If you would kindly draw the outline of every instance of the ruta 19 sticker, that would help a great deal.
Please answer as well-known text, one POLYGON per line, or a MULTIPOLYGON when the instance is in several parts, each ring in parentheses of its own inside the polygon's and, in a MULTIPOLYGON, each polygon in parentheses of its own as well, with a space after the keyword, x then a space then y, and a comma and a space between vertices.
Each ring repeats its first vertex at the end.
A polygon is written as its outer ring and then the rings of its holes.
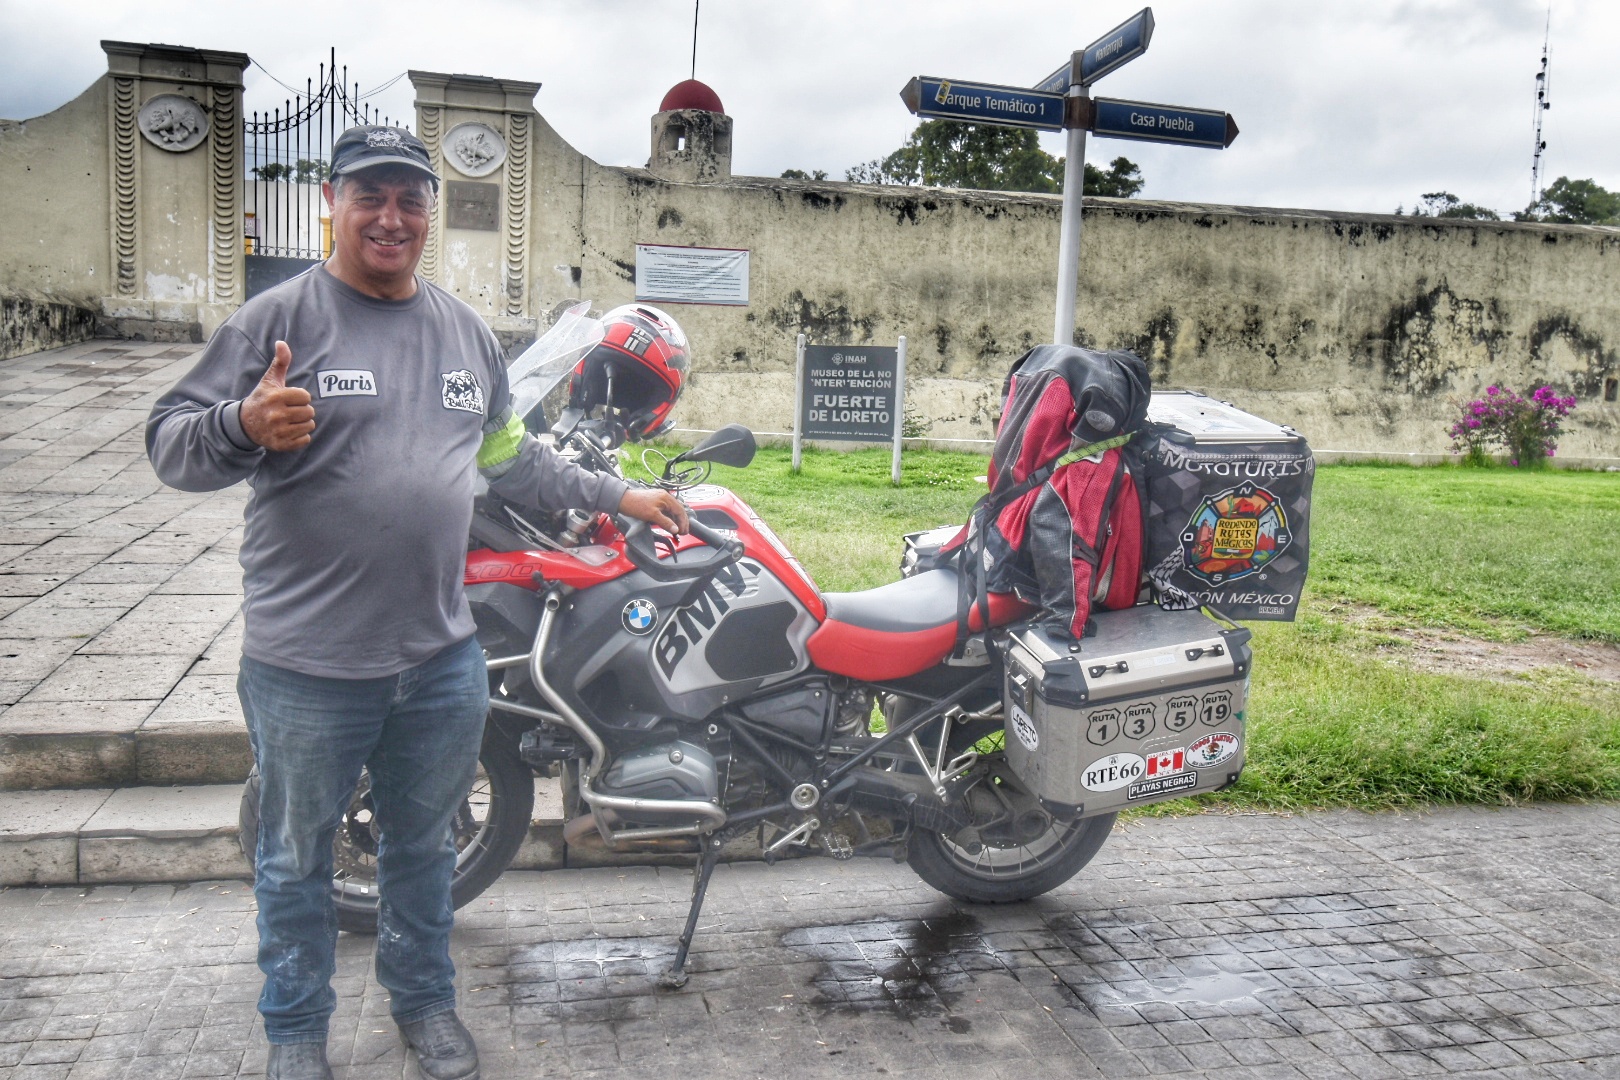
POLYGON ((1239 748, 1240 740, 1236 735, 1228 732, 1217 732, 1201 738, 1189 745, 1186 752, 1186 763, 1197 768, 1209 768, 1221 764, 1235 755, 1239 748))

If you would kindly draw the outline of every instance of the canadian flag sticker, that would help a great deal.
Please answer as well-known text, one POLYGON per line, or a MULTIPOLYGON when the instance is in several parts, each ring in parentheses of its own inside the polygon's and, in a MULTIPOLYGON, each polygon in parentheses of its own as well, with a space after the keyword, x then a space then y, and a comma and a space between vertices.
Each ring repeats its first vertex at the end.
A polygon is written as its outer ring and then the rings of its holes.
POLYGON ((1181 772, 1185 767, 1185 748, 1170 749, 1146 756, 1145 778, 1181 772))

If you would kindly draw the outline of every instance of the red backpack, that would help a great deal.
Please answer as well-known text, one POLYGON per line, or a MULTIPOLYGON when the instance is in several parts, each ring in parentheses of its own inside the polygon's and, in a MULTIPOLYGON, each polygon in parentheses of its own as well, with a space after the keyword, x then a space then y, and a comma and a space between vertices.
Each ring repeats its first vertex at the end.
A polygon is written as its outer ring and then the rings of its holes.
POLYGON ((1092 607, 1111 609, 1134 606, 1139 592, 1143 545, 1142 507, 1131 465, 1135 449, 1127 445, 1144 423, 1151 388, 1145 364, 1133 354, 1048 345, 1034 348, 1015 363, 1004 385, 1004 405, 988 476, 990 491, 973 510, 963 548, 958 636, 965 641, 968 613, 975 602, 988 626, 988 593, 1014 593, 1046 610, 1076 639, 1082 638, 1092 607))

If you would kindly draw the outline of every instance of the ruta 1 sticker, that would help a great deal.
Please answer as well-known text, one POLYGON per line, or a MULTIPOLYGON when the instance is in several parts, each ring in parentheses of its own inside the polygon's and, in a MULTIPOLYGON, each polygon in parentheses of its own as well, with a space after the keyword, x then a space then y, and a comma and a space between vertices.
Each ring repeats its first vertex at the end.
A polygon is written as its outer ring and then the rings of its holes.
POLYGON ((1103 745, 1112 740, 1120 733, 1120 712, 1116 709, 1105 709, 1092 712, 1088 717, 1087 739, 1094 745, 1103 745))
POLYGON ((1217 732, 1198 739, 1186 748, 1186 762, 1196 768, 1208 768, 1221 764, 1235 755, 1240 745, 1240 739, 1230 732, 1217 732))

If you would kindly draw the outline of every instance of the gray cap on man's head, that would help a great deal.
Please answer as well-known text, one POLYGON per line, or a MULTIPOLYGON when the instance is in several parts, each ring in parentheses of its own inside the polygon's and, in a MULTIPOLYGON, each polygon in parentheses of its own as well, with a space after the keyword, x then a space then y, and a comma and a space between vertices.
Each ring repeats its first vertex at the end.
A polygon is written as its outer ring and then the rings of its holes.
POLYGON ((425 145, 407 129, 394 127, 369 125, 352 127, 341 134, 333 145, 331 174, 335 176, 346 175, 377 166, 394 164, 407 166, 424 173, 437 188, 440 179, 434 171, 425 145))

